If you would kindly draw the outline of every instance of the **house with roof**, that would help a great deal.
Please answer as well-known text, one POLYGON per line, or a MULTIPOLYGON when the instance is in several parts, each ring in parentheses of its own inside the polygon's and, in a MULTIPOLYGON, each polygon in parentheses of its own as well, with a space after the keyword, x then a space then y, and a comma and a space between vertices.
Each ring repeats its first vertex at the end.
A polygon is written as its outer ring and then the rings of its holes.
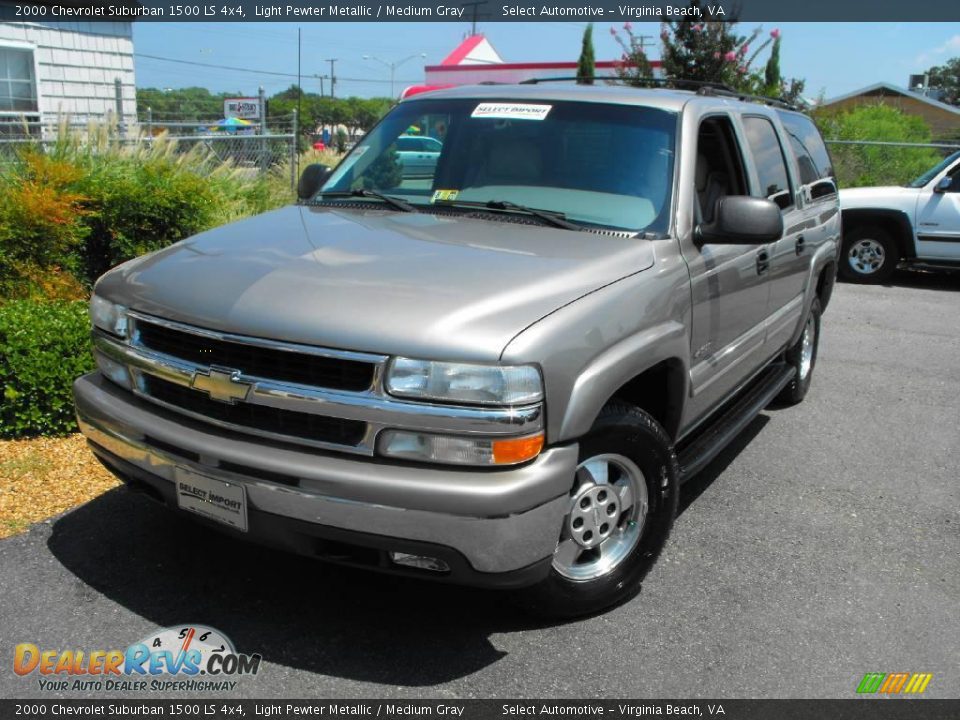
POLYGON ((136 123, 136 103, 132 27, 132 22, 78 22, 0 22, 0 134, 22 133, 25 121, 35 133, 41 125, 51 128, 64 116, 79 124, 121 116, 124 124, 136 123))
POLYGON ((933 136, 941 138, 960 136, 960 108, 940 101, 928 96, 922 92, 917 92, 887 82, 880 82, 823 102, 820 107, 835 110, 851 110, 863 105, 884 104, 898 109, 907 114, 923 118, 931 128, 933 136))
MULTIPOLYGON (((475 34, 465 38, 439 65, 425 66, 425 82, 427 86, 445 86, 487 83, 516 83, 537 78, 574 77, 577 73, 577 59, 567 62, 505 62, 486 37, 482 34, 475 34)), ((617 67, 622 64, 618 61, 596 61, 595 66, 595 78, 617 78, 617 67)), ((659 71, 660 61, 651 61, 655 74, 659 71)))

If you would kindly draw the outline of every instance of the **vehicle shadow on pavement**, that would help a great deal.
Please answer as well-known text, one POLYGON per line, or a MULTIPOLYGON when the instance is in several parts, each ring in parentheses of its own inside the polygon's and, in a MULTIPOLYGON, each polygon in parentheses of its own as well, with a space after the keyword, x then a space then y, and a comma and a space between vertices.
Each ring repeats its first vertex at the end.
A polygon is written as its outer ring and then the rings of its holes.
MULTIPOLYGON (((47 547, 66 569, 103 596, 161 628, 193 622, 214 627, 231 638, 240 652, 259 653, 268 662, 343 679, 413 687, 436 685, 470 675, 506 656, 488 640, 491 634, 549 627, 558 623, 536 619, 515 606, 509 594, 381 574, 337 566, 244 542, 180 517, 144 497, 119 487, 64 515, 54 523, 47 547)), ((682 487, 680 514, 715 481, 770 420, 762 413, 695 478, 682 487)))
POLYGON ((701 471, 682 486, 678 507, 678 516, 682 514, 694 501, 702 495, 736 458, 756 437, 770 420, 765 411, 755 417, 745 429, 740 433, 701 471))
POLYGON ((931 271, 902 269, 896 271, 887 282, 883 283, 883 287, 904 287, 908 288, 953 291, 960 291, 960 271, 931 271))
POLYGON ((117 604, 161 627, 192 623, 209 625, 229 635, 240 652, 260 653, 266 661, 335 677, 400 686, 432 686, 477 672, 505 655, 489 642, 490 633, 545 627, 513 605, 505 594, 343 568, 235 540, 183 519, 147 499, 119 487, 55 521, 48 546, 54 556, 76 577, 117 604))

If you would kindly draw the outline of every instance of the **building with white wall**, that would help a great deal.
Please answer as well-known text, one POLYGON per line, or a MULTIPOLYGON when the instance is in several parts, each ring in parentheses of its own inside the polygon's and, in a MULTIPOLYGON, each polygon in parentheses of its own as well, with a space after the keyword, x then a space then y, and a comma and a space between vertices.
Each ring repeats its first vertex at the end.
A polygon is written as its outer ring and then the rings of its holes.
POLYGON ((117 79, 124 124, 136 122, 136 98, 133 51, 132 22, 25 22, 21 23, 0 23, 0 134, 3 124, 22 127, 24 120, 51 125, 66 117, 73 123, 115 119, 118 106, 117 79))

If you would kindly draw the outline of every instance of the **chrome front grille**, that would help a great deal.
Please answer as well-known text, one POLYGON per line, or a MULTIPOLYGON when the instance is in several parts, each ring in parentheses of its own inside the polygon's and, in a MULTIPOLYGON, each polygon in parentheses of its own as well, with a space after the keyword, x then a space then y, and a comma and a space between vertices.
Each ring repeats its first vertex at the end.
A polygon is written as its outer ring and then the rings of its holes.
POLYGON ((140 398, 195 421, 277 441, 370 456, 375 455, 377 434, 384 428, 488 437, 529 435, 543 428, 543 404, 498 408, 454 406, 405 400, 388 395, 382 387, 389 356, 319 347, 213 331, 128 311, 129 340, 118 339, 98 330, 94 332, 94 353, 105 376, 113 378, 117 371, 128 376, 130 382, 121 382, 140 398))
POLYGON ((150 350, 205 366, 218 366, 238 369, 242 374, 315 387, 357 392, 370 389, 373 382, 375 367, 373 363, 339 357, 332 357, 291 349, 278 344, 267 346, 250 344, 249 340, 242 342, 209 333, 189 331, 167 324, 138 320, 136 324, 136 343, 150 350))
POLYGON ((214 420, 224 424, 299 439, 326 443, 331 445, 358 446, 363 439, 368 426, 362 422, 241 402, 233 404, 212 400, 205 393, 155 377, 149 376, 144 379, 142 386, 145 393, 158 402, 201 418, 214 420))

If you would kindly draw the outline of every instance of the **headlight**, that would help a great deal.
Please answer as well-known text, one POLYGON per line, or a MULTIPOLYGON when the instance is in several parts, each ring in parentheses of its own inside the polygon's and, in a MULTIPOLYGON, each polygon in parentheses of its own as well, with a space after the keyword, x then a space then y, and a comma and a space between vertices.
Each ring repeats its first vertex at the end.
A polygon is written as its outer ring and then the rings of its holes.
POLYGON ((93 325, 98 328, 117 337, 125 338, 127 334, 127 321, 126 308, 106 300, 94 294, 91 299, 90 306, 90 316, 93 325))
POLYGON ((410 398, 458 403, 493 405, 517 405, 538 402, 543 398, 543 387, 539 371, 535 367, 527 365, 515 366, 481 365, 417 360, 405 358, 394 358, 386 376, 386 387, 389 394, 410 398))
POLYGON ((471 465, 511 465, 527 461, 537 456, 543 448, 545 435, 541 432, 531 436, 496 439, 492 438, 477 438, 443 435, 397 430, 389 430, 382 432, 378 440, 379 454, 386 456, 424 462, 471 465))

